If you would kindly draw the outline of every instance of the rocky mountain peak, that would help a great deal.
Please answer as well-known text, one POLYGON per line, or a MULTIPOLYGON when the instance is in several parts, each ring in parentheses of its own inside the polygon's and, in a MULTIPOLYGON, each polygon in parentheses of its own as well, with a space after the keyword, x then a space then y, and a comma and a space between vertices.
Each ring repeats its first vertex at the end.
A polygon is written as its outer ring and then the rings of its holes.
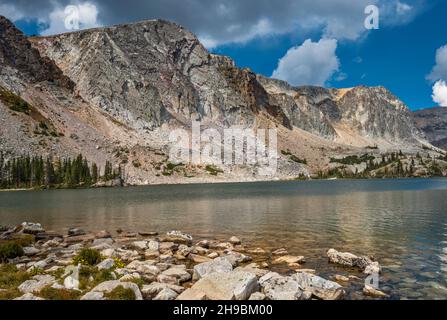
POLYGON ((67 88, 72 89, 74 85, 49 58, 41 56, 38 50, 34 49, 26 36, 18 29, 9 20, 2 16, 0 16, 0 63, 1 65, 10 67, 18 71, 29 80, 36 82, 46 81, 57 82, 67 88))

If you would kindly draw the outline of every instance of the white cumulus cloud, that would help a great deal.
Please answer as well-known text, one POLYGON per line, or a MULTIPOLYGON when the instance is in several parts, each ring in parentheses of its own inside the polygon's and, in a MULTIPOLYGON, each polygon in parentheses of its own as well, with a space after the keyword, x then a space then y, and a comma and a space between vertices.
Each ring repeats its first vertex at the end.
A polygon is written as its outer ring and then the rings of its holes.
POLYGON ((280 59, 277 69, 273 73, 271 77, 286 81, 295 86, 306 85, 313 85, 322 86, 339 70, 340 64, 338 57, 336 56, 337 40, 333 39, 322 39, 317 42, 313 42, 309 38, 300 46, 294 47, 289 50, 284 57, 280 59))
POLYGON ((427 77, 428 80, 434 81, 441 80, 439 79, 447 80, 447 45, 444 45, 437 50, 436 55, 436 63, 431 72, 427 77))
POLYGON ((58 34, 79 29, 93 28, 101 26, 101 24, 98 20, 98 8, 93 4, 88 2, 72 5, 68 5, 65 7, 57 7, 50 13, 47 21, 48 27, 40 33, 43 35, 49 35, 58 34))
POLYGON ((445 81, 441 80, 439 80, 434 84, 433 89, 433 93, 432 97, 434 102, 438 103, 440 107, 447 107, 447 85, 445 81))

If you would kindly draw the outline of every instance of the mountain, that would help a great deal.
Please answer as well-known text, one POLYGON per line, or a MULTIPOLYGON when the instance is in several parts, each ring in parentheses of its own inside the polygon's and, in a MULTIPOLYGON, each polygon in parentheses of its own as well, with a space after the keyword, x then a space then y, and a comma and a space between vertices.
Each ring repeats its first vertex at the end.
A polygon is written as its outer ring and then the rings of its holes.
POLYGON ((72 157, 82 152, 89 160, 103 165, 107 160, 124 169, 126 183, 133 184, 222 181, 247 181, 263 179, 255 168, 243 166, 225 166, 216 171, 206 166, 183 165, 175 166, 169 163, 169 134, 175 129, 183 128, 190 129, 192 121, 201 121, 202 127, 220 130, 235 126, 254 129, 270 127, 278 130, 279 157, 277 178, 283 179, 312 174, 332 168, 331 159, 374 152, 377 157, 400 150, 412 154, 433 148, 415 125, 412 114, 400 100, 384 87, 358 87, 346 89, 330 89, 315 87, 294 87, 284 82, 255 74, 251 70, 238 68, 230 58, 209 53, 192 33, 174 23, 158 20, 87 30, 48 37, 27 38, 5 18, 0 18, 0 148, 11 157, 25 153, 72 157), (28 106, 28 112, 19 112, 13 103, 28 106))
POLYGON ((435 146, 445 150, 447 150, 447 108, 437 107, 438 108, 425 109, 414 112, 415 126, 418 128, 424 133, 428 141, 435 146))

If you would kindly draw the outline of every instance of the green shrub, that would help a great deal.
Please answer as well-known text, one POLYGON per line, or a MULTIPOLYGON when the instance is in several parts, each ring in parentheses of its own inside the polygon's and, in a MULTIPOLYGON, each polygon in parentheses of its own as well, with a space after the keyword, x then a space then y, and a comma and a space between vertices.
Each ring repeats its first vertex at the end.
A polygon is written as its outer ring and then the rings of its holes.
POLYGON ((31 110, 31 107, 27 102, 17 95, 1 87, 0 88, 0 100, 8 106, 11 110, 22 113, 29 114, 31 110))
POLYGON ((118 287, 114 289, 114 290, 107 294, 105 294, 105 297, 109 300, 136 300, 136 298, 135 294, 132 289, 126 289, 122 286, 118 286, 118 287))
POLYGON ((51 287, 47 287, 43 289, 42 290, 39 294, 40 297, 46 300, 55 300, 59 301, 72 300, 77 300, 80 298, 81 294, 80 292, 75 290, 57 289, 51 287))
POLYGON ((21 245, 15 242, 6 242, 8 243, 0 244, 0 262, 4 263, 8 261, 8 259, 13 259, 24 255, 24 253, 23 249, 21 245))
POLYGON ((0 301, 5 300, 12 300, 21 296, 22 296, 22 294, 18 289, 14 288, 15 289, 9 289, 2 291, 0 291, 0 301))
POLYGON ((224 173, 224 171, 220 169, 213 165, 207 165, 206 167, 206 171, 210 174, 216 176, 220 173, 224 173))
POLYGON ((94 249, 84 248, 79 253, 73 260, 73 264, 77 265, 79 264, 89 266, 94 266, 101 262, 103 260, 99 251, 94 249))
POLYGON ((27 272, 23 271, 19 271, 15 265, 10 264, 0 265, 0 289, 5 289, 7 290, 16 288, 25 281, 30 279, 31 276, 27 272))

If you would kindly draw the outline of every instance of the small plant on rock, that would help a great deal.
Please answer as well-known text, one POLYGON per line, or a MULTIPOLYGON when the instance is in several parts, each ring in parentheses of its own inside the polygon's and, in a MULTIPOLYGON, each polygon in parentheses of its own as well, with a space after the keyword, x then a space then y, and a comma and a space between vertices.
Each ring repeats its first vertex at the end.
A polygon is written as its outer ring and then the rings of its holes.
POLYGON ((99 251, 94 249, 87 248, 83 248, 79 253, 73 260, 73 264, 77 265, 79 264, 87 266, 94 266, 98 264, 102 261, 102 257, 99 251))
POLYGON ((21 245, 15 242, 8 242, 6 243, 0 244, 0 261, 1 263, 5 263, 9 260, 7 259, 12 259, 23 256, 25 254, 21 245))

